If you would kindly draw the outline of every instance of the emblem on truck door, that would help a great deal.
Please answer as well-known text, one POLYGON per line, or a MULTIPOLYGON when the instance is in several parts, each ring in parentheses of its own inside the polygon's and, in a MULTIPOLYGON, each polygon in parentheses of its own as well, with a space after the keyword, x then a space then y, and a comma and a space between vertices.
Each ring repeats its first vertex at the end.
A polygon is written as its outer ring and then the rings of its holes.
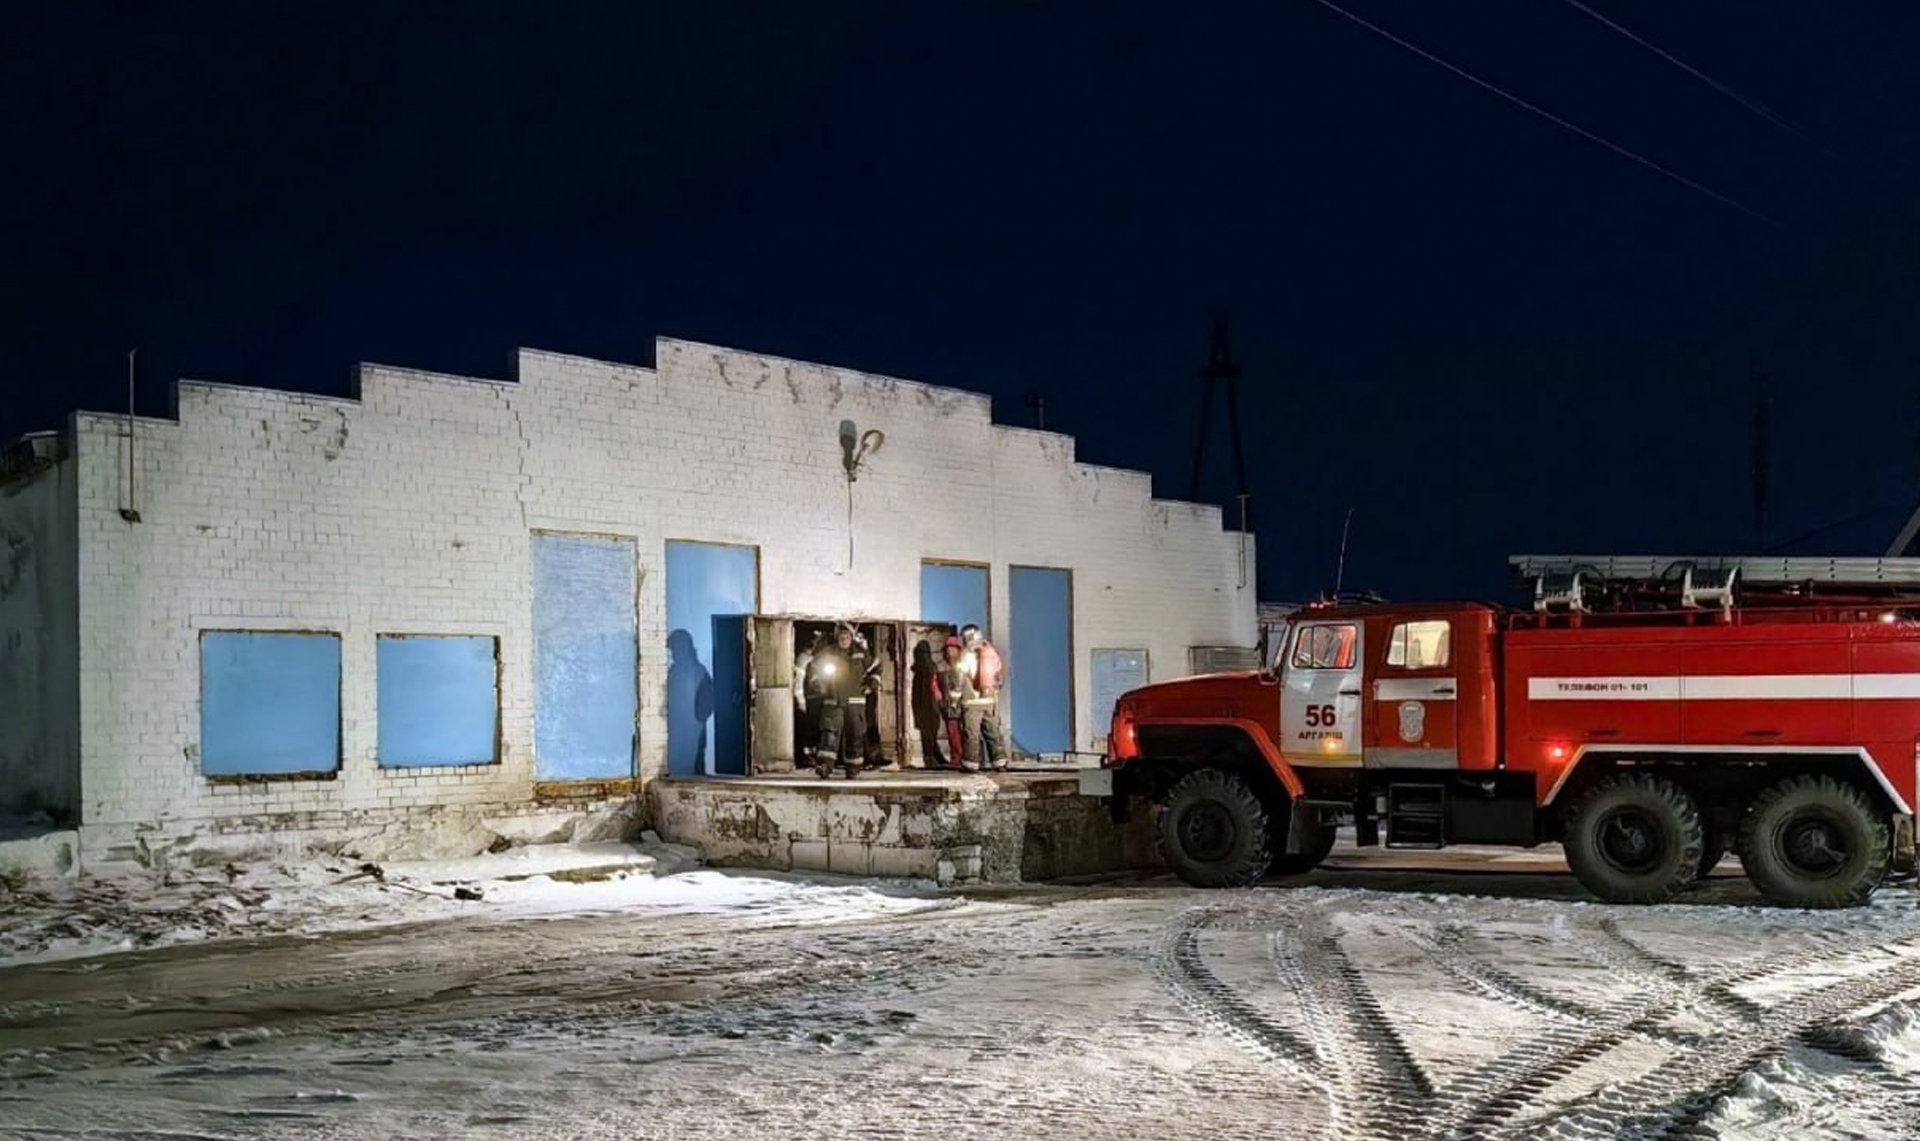
POLYGON ((1420 742, 1424 735, 1425 705, 1420 701, 1405 701, 1398 706, 1399 732, 1402 741, 1410 743, 1420 742))

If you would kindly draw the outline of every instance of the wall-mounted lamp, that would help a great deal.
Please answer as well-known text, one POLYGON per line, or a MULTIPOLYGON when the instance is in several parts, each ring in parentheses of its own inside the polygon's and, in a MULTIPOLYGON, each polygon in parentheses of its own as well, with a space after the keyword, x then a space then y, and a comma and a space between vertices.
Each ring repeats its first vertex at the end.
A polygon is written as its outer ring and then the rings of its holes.
POLYGON ((870 429, 856 436, 855 427, 850 420, 842 423, 841 438, 843 450, 843 462, 849 482, 856 480, 866 460, 880 451, 884 443, 884 433, 876 429, 870 429))
POLYGON ((868 429, 862 434, 850 419, 840 424, 839 437, 843 454, 843 465, 847 479, 847 533, 848 549, 847 570, 852 570, 854 556, 854 509, 853 486, 868 459, 879 452, 885 441, 884 433, 876 429, 868 429))

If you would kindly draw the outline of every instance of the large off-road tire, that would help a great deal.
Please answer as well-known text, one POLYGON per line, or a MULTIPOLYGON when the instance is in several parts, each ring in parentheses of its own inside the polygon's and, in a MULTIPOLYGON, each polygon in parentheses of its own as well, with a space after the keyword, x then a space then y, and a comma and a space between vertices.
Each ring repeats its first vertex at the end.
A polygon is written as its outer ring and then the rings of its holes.
POLYGON ((1685 790, 1668 779, 1650 773, 1622 773, 1605 778, 1577 800, 1567 815, 1564 844, 1567 861, 1582 885, 1605 902, 1642 904, 1666 902, 1690 885, 1699 875, 1705 841, 1703 825, 1695 803, 1685 790))
POLYGON ((1209 888, 1248 886, 1257 882, 1273 863, 1269 815, 1266 805, 1239 775, 1218 769, 1196 769, 1183 777, 1170 789, 1158 820, 1161 851, 1178 877, 1190 885, 1209 888))
POLYGON ((1743 822, 1739 840, 1740 857, 1750 881, 1775 904, 1804 908, 1852 907, 1865 903, 1886 875, 1891 861, 1891 830, 1887 818, 1859 788, 1830 776, 1804 775, 1782 781, 1760 793, 1743 822))
POLYGON ((1274 854, 1270 869, 1273 874, 1284 876, 1302 875, 1318 867, 1327 857, 1335 843, 1337 832, 1336 827, 1314 820, 1306 824, 1299 853, 1285 853, 1286 820, 1282 817, 1274 821, 1276 833, 1272 840, 1274 854))

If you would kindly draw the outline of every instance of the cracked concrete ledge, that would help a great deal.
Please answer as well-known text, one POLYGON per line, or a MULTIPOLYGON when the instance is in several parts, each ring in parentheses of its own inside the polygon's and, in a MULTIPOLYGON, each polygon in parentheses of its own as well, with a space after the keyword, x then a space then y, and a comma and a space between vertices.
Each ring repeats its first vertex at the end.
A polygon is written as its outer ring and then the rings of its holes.
POLYGON ((700 848, 714 865, 929 880, 945 885, 1030 882, 1155 865, 1152 835, 1143 820, 1115 826, 1097 800, 1078 796, 1074 775, 1051 775, 981 776, 830 782, 804 778, 739 780, 671 778, 648 787, 649 820, 664 839, 700 848))

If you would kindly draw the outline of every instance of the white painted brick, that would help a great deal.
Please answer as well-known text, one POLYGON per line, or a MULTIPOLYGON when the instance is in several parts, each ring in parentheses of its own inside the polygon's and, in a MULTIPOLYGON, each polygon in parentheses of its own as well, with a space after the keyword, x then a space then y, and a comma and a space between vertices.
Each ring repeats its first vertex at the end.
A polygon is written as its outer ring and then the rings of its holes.
POLYGON ((1189 645, 1253 643, 1255 597, 1218 508, 1154 500, 1145 474, 1077 463, 1070 437, 992 425, 988 399, 971 393, 666 339, 653 370, 528 350, 517 355, 515 384, 371 365, 361 369, 357 401, 201 384, 181 385, 178 422, 141 421, 137 454, 140 525, 117 515, 125 451, 116 417, 75 418, 81 799, 87 824, 524 802, 534 785, 530 531, 544 529, 631 535, 640 553, 641 769, 650 776, 665 767, 665 542, 672 538, 759 545, 765 613, 916 615, 923 557, 990 563, 993 631, 1010 650, 1008 565, 1051 565, 1075 571, 1076 743, 1086 749, 1105 727, 1091 724, 1090 649, 1146 647, 1156 679, 1184 673, 1189 645), (336 780, 259 786, 214 785, 198 773, 198 630, 282 626, 334 629, 342 634, 344 765, 336 780), (411 632, 485 633, 500 637, 503 755, 497 766, 395 773, 377 767, 373 637, 399 627, 411 632), (886 432, 886 445, 855 486, 855 564, 847 568, 846 495, 837 434, 842 419, 886 432))

